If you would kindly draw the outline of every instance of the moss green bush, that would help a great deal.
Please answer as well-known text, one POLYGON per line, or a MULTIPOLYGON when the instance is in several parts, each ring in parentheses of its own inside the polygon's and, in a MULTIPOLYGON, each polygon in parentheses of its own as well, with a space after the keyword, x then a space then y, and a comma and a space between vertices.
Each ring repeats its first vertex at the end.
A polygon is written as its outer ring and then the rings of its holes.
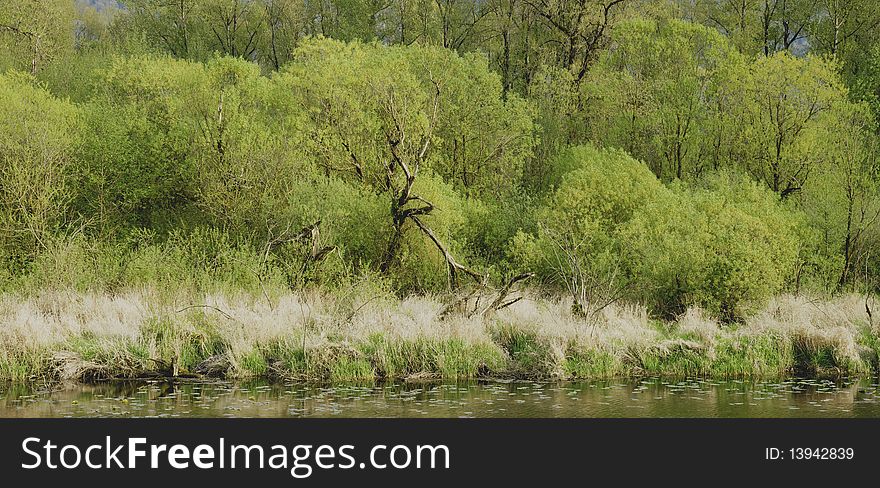
MULTIPOLYGON (((619 151, 582 147, 571 150, 566 157, 579 158, 581 167, 569 173, 547 203, 537 213, 542 226, 535 235, 519 234, 515 240, 516 255, 524 265, 542 274, 545 280, 569 291, 574 287, 598 289, 617 280, 621 295, 648 304, 654 313, 671 318, 691 305, 699 305, 724 320, 742 319, 751 308, 779 292, 794 273, 800 251, 799 234, 802 220, 798 214, 783 207, 776 195, 744 177, 732 174, 719 174, 692 185, 665 186, 642 164, 619 151)), ((585 295, 600 300, 592 290, 579 290, 585 295)))

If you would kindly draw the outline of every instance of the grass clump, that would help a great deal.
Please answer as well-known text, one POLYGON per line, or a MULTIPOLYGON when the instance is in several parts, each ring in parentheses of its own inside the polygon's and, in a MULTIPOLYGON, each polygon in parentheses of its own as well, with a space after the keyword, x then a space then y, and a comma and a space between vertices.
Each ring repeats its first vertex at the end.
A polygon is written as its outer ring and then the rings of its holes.
POLYGON ((627 356, 627 362, 631 364, 635 372, 640 375, 653 376, 672 376, 683 377, 706 376, 711 362, 711 356, 707 346, 699 342, 678 338, 676 339, 669 339, 640 350, 631 349, 627 356))
POLYGON ((353 298, 346 304, 319 294, 283 293, 270 302, 265 296, 186 292, 169 299, 169 291, 153 292, 147 289, 109 295, 75 291, 45 292, 30 296, 0 295, 0 379, 15 381, 92 380, 149 376, 202 375, 232 378, 264 377, 317 382, 358 382, 387 379, 460 379, 498 377, 521 379, 601 379, 638 376, 751 378, 793 375, 860 375, 878 371, 880 340, 856 298, 846 297, 823 303, 801 297, 781 297, 758 315, 742 323, 724 325, 694 308, 667 323, 653 320, 639 307, 613 305, 591 320, 573 314, 569 303, 527 298, 499 312, 490 323, 478 317, 452 316, 441 318, 442 302, 430 297, 411 297, 400 301, 353 298))
POLYGON ((38 379, 45 374, 46 367, 45 362, 45 353, 37 349, 18 349, 14 347, 6 347, 0 344, 0 379, 4 379, 15 382, 23 382, 38 379))
POLYGON ((619 376, 626 376, 627 368, 622 360, 612 352, 604 348, 586 347, 572 342, 567 349, 563 369, 565 377, 573 379, 607 379, 619 376))
POLYGON ((718 341, 715 347, 715 359, 711 365, 710 375, 725 378, 758 377, 780 377, 791 371, 793 362, 793 352, 790 344, 785 337, 777 333, 771 332, 759 335, 726 337, 718 341))
POLYGON ((554 356, 549 339, 542 337, 536 329, 530 328, 521 328, 507 323, 498 323, 491 331, 493 339, 505 352, 508 357, 507 373, 516 376, 545 377, 552 376, 558 369, 558 359, 554 356))
POLYGON ((343 355, 331 365, 329 381, 336 383, 348 383, 366 380, 371 380, 375 379, 375 373, 371 363, 364 358, 354 357, 347 355, 343 355))

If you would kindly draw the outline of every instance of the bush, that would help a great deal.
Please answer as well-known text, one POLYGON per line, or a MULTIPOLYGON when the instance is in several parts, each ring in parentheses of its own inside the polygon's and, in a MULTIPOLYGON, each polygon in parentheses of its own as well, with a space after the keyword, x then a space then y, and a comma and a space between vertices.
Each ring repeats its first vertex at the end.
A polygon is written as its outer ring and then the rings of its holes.
POLYGON ((536 228, 534 199, 526 194, 512 192, 499 198, 469 199, 464 209, 466 222, 458 238, 462 244, 467 246, 470 258, 488 267, 496 266, 501 273, 520 270, 510 269, 512 253, 511 240, 521 231, 534 233, 536 228))
POLYGON ((645 303, 653 313, 667 318, 684 312, 688 305, 694 301, 694 290, 704 282, 703 272, 707 255, 706 245, 709 241, 707 215, 700 211, 689 196, 687 190, 665 192, 650 200, 641 210, 621 231, 621 247, 630 275, 630 297, 645 303))
POLYGON ((648 302, 656 313, 666 316, 682 313, 688 305, 699 305, 725 321, 740 319, 752 308, 781 290, 795 269, 799 250, 798 235, 802 221, 800 215, 789 211, 781 206, 777 195, 742 176, 721 173, 710 177, 695 186, 675 186, 672 198, 656 199, 628 224, 622 234, 628 262, 641 299, 648 302))
POLYGON ((46 247, 53 233, 61 228, 72 191, 68 181, 72 153, 76 143, 77 110, 72 104, 56 99, 28 75, 12 72, 0 76, 0 235, 2 252, 20 264, 33 259, 38 251, 46 247))
POLYGON ((598 149, 592 146, 579 146, 571 149, 559 157, 565 163, 553 163, 559 166, 570 166, 576 168, 564 176, 560 186, 536 213, 538 232, 531 235, 520 232, 514 239, 514 256, 523 267, 537 272, 544 282, 566 290, 575 301, 575 310, 579 313, 595 312, 623 291, 628 281, 623 269, 621 240, 619 234, 626 224, 642 211, 643 207, 670 193, 644 165, 619 150, 598 149))
POLYGON ((576 313, 594 312, 610 301, 626 297, 647 303, 654 314, 666 317, 677 315, 690 305, 700 305, 724 320, 738 320, 754 305, 780 291, 794 270, 798 255, 802 221, 800 215, 784 209, 775 194, 744 177, 731 174, 716 174, 694 185, 665 187, 644 165, 620 151, 578 147, 561 157, 578 159, 581 166, 565 176, 559 188, 537 213, 540 228, 534 236, 520 233, 515 239, 516 256, 525 266, 536 271, 556 287, 561 287, 574 296, 576 313))

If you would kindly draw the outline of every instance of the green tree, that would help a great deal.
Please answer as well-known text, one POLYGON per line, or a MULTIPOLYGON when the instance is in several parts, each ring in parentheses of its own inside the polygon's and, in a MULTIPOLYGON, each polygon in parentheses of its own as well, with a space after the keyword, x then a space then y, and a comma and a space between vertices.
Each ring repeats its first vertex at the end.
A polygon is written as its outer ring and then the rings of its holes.
POLYGON ((201 2, 197 0, 181 0, 177 1, 155 0, 125 0, 123 3, 128 13, 121 21, 125 24, 125 29, 132 32, 143 33, 150 45, 160 47, 165 51, 178 58, 198 58, 206 48, 204 38, 206 34, 199 17, 199 9, 201 2))
POLYGON ((408 229, 414 228, 439 251, 447 266, 449 279, 454 285, 461 273, 476 276, 474 272, 456 260, 448 243, 453 241, 451 222, 458 222, 454 192, 438 176, 444 176, 466 188, 487 189, 504 179, 516 179, 519 157, 527 153, 531 143, 532 128, 527 114, 512 101, 500 102, 500 82, 475 58, 461 58, 450 52, 428 47, 390 48, 375 44, 345 43, 325 40, 305 43, 295 53, 296 62, 284 69, 279 82, 299 98, 309 120, 310 151, 317 155, 318 163, 326 173, 343 177, 355 184, 369 186, 390 200, 389 218, 393 229, 388 239, 387 251, 379 266, 384 272, 398 265, 414 244, 408 229), (430 195, 443 199, 446 203, 431 200, 430 195))
POLYGON ((832 265, 835 276, 826 277, 829 288, 841 289, 865 278, 864 271, 869 255, 877 252, 877 246, 869 238, 880 223, 880 196, 878 182, 877 140, 875 135, 875 123, 866 105, 850 105, 847 110, 838 114, 834 130, 828 132, 824 141, 825 153, 828 162, 810 183, 807 188, 803 204, 810 217, 810 221, 820 237, 816 254, 832 265))
POLYGON ((74 20, 75 12, 73 2, 68 0, 26 0, 18 2, 5 2, 0 7, 0 49, 6 52, 12 63, 11 67, 29 71, 35 75, 48 64, 71 50, 74 43, 74 20))
POLYGON ((781 51, 803 51, 809 43, 810 29, 815 19, 821 15, 817 2, 812 0, 698 0, 695 5, 683 2, 680 10, 691 15, 697 21, 717 29, 730 38, 742 53, 768 56, 781 51))
POLYGON ((75 107, 64 101, 57 100, 28 75, 14 72, 0 76, 0 172, 0 226, 5 254, 21 261, 33 259, 38 252, 46 248, 50 239, 63 225, 68 203, 76 189, 70 185, 72 155, 77 142, 77 115, 75 107))
POLYGON ((580 83, 608 41, 608 37, 625 4, 625 0, 597 0, 581 1, 559 0, 525 0, 539 19, 550 36, 546 45, 552 46, 552 60, 557 66, 569 70, 576 85, 580 83))
POLYGON ((78 204, 84 213, 95 217, 100 226, 120 224, 152 225, 154 217, 188 204, 193 198, 195 177, 192 159, 192 146, 197 130, 198 120, 193 108, 209 105, 208 97, 202 88, 207 85, 205 69, 200 65, 164 57, 137 57, 132 59, 117 58, 107 70, 102 80, 103 90, 95 95, 83 108, 84 118, 83 144, 78 157, 83 191, 78 204))
POLYGON ((728 144, 722 125, 727 111, 731 110, 727 97, 733 73, 743 73, 745 61, 722 35, 704 26, 677 20, 635 20, 620 23, 612 36, 614 44, 601 58, 584 90, 589 101, 588 125, 592 128, 592 139, 597 142, 626 149, 635 156, 646 161, 658 177, 665 180, 692 177, 707 170, 707 164, 718 160, 720 151, 728 144))
POLYGON ((267 64, 277 71, 289 61, 293 51, 306 33, 305 3, 298 0, 266 0, 263 6, 265 13, 265 21, 267 30, 265 56, 270 60, 267 64))
POLYGON ((756 60, 742 92, 744 98, 740 105, 745 123, 741 136, 748 147, 748 155, 742 163, 754 177, 766 183, 770 189, 785 197, 800 190, 813 172, 822 162, 820 142, 824 133, 833 129, 834 112, 847 104, 847 95, 833 64, 819 57, 796 58, 786 53, 778 54, 756 60))
POLYGON ((267 29, 265 14, 267 13, 259 1, 251 0, 201 0, 197 12, 203 25, 201 30, 207 34, 206 47, 212 52, 217 52, 234 57, 242 57, 249 60, 256 60, 258 51, 264 48, 267 29))
POLYGON ((798 239, 803 223, 801 215, 783 208, 776 194, 745 177, 727 173, 710 176, 693 185, 678 183, 671 188, 663 185, 645 165, 618 150, 599 150, 588 146, 574 148, 560 157, 577 160, 576 168, 564 176, 560 186, 537 212, 538 232, 533 235, 519 233, 515 239, 515 256, 549 282, 573 296, 575 313, 591 315, 616 300, 627 299, 647 304, 653 313, 666 317, 677 315, 690 305, 698 305, 727 321, 742 318, 753 307, 781 290, 794 274, 801 247, 798 239))

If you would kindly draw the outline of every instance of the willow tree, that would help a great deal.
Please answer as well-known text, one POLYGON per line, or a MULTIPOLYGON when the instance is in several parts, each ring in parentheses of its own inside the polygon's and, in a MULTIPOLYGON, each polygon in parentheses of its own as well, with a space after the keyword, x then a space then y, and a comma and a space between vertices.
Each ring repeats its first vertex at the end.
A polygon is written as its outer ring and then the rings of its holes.
POLYGON ((820 3, 815 0, 698 0, 694 2, 680 2, 682 11, 695 20, 717 29, 730 38, 743 53, 768 56, 781 51, 803 50, 809 42, 810 31, 816 20, 822 16, 820 3))
POLYGON ((646 161, 658 177, 665 180, 691 177, 707 170, 707 166, 718 159, 717 154, 728 143, 722 120, 731 108, 728 98, 728 80, 742 73, 746 61, 720 33, 701 25, 677 20, 633 20, 619 24, 612 36, 613 45, 601 58, 584 88, 588 101, 588 113, 593 139, 612 146, 625 148, 635 156, 646 161))
POLYGON ((541 21, 549 35, 544 45, 551 46, 552 57, 557 65, 570 71, 575 84, 579 84, 600 53, 606 46, 612 29, 627 0, 591 0, 583 1, 561 0, 525 0, 526 4, 530 7, 541 21))
POLYGON ((872 254, 877 255, 878 247, 872 236, 880 227, 880 198, 878 180, 878 150, 876 137, 874 133, 876 126, 869 109, 863 104, 850 104, 836 114, 834 129, 826 133, 822 144, 825 163, 808 183, 803 200, 803 205, 810 217, 810 223, 817 232, 818 255, 826 257, 825 263, 817 262, 814 266, 824 264, 826 269, 820 269, 826 282, 834 288, 843 288, 865 281, 866 267, 872 254))
POLYGON ((78 160, 81 190, 79 198, 80 211, 93 217, 101 226, 123 224, 149 225, 154 216, 174 211, 192 200, 195 181, 192 153, 198 120, 193 112, 193 108, 209 104, 201 88, 207 84, 205 70, 198 64, 166 57, 149 57, 117 58, 103 73, 100 90, 83 106, 85 144, 80 147, 78 160))
POLYGON ((473 58, 459 58, 455 53, 424 47, 387 47, 376 44, 346 43, 324 40, 308 42, 295 53, 295 61, 283 71, 281 80, 298 99, 310 122, 309 135, 313 150, 326 173, 342 176, 352 183, 365 186, 388 199, 392 231, 378 269, 385 271, 399 265, 402 258, 413 251, 412 229, 420 234, 437 249, 445 265, 449 282, 455 287, 463 273, 479 280, 481 276, 457 260, 454 254, 454 230, 462 200, 451 187, 452 180, 464 186, 485 188, 500 182, 499 177, 516 178, 517 157, 523 155, 531 143, 531 126, 526 115, 500 100, 501 88, 497 78, 489 75, 486 65, 473 58), (511 109, 523 120, 513 126, 507 116, 511 109))

